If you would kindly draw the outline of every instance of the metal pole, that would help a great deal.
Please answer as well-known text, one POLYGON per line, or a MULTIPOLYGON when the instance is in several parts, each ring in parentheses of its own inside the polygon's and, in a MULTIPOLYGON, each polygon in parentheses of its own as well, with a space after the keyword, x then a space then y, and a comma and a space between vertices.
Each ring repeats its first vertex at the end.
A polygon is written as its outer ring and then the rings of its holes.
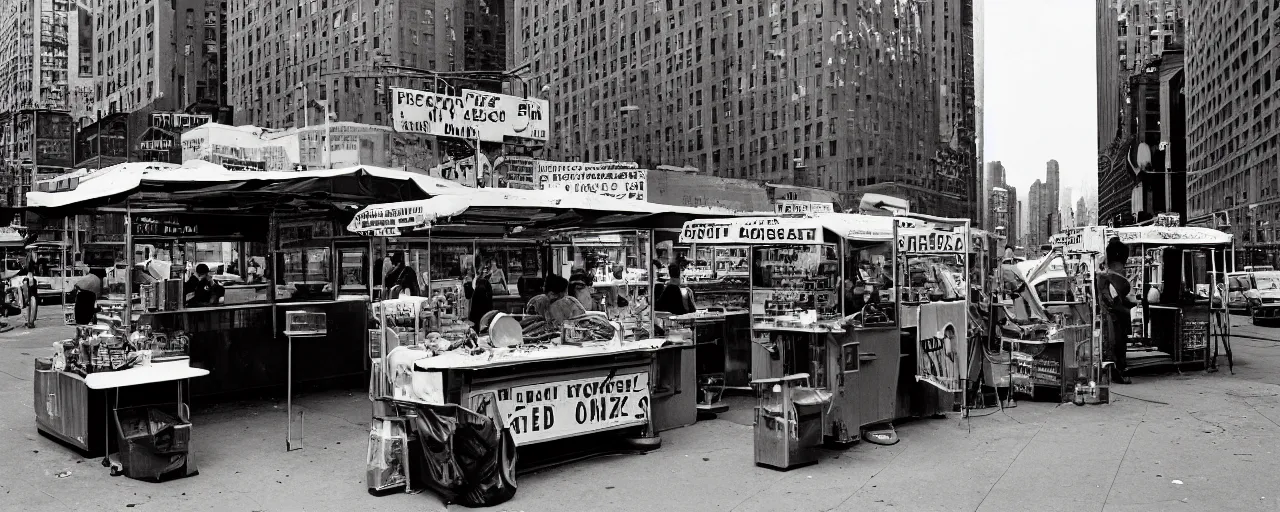
POLYGON ((132 227, 132 216, 131 203, 126 201, 125 223, 125 259, 126 263, 125 276, 124 307, 123 305, 121 322, 127 337, 131 327, 133 274, 132 274, 134 267, 134 237, 132 227))
POLYGON ((330 108, 327 99, 324 106, 324 122, 325 130, 324 147, 325 169, 332 169, 331 150, 330 108))
POLYGON ((477 130, 476 134, 475 145, 474 166, 475 172, 476 186, 478 187, 482 185, 481 164, 481 152, 479 131, 477 130))

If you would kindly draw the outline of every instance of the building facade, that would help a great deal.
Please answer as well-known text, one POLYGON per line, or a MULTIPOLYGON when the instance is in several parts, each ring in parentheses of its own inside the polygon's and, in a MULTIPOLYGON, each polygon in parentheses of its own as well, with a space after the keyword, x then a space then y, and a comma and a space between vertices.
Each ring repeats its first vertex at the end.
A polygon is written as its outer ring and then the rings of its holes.
POLYGON ((1061 224, 1062 214, 1060 210, 1061 182, 1059 163, 1055 160, 1049 160, 1046 164, 1046 180, 1042 192, 1043 198, 1041 215, 1045 223, 1042 243, 1046 243, 1051 236, 1061 231, 1061 224))
POLYGON ((1136 203, 1134 190, 1140 185, 1135 169, 1139 143, 1132 131, 1134 113, 1132 104, 1131 77, 1145 73, 1165 52, 1182 49, 1188 38, 1187 20, 1190 3, 1186 0, 1096 0, 1097 25, 1098 134, 1098 216, 1103 223, 1114 223, 1118 215, 1138 212, 1142 207, 1141 195, 1136 203))
POLYGON ((1186 68, 1188 199, 1188 216, 1194 219, 1225 211, 1231 226, 1221 226, 1236 235, 1237 256, 1243 264, 1275 264, 1280 251, 1277 245, 1277 230, 1280 226, 1280 174, 1275 170, 1280 163, 1280 112, 1280 103, 1274 99, 1280 76, 1273 61, 1277 40, 1272 37, 1280 20, 1280 9, 1268 2, 1241 3, 1230 9, 1202 2, 1192 2, 1189 6, 1189 23, 1186 68))
POLYGON ((645 167, 695 168, 705 174, 823 188, 841 193, 844 204, 855 204, 860 193, 875 192, 910 199, 913 209, 943 215, 975 217, 978 176, 977 170, 972 0, 800 2, 745 4, 724 1, 678 0, 623 4, 579 0, 547 2, 516 0, 513 38, 517 63, 529 65, 529 89, 546 91, 553 115, 547 158, 578 161, 635 160, 645 167))

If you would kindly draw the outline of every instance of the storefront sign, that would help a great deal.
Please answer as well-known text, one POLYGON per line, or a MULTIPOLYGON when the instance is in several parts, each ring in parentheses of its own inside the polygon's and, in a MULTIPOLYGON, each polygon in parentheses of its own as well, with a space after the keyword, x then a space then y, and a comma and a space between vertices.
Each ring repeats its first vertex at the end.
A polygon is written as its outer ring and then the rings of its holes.
POLYGON ((927 229, 899 229, 897 242, 899 253, 916 254, 962 254, 968 252, 965 234, 960 233, 939 231, 927 229))
POLYGON ((475 404, 477 398, 496 395, 497 409, 503 423, 510 430, 517 445, 522 445, 574 436, 619 427, 646 424, 649 420, 649 372, 641 372, 594 377, 505 388, 475 391, 469 398, 469 403, 475 404))
POLYGON ((197 127, 210 123, 212 119, 211 115, 198 114, 200 115, 168 112, 157 112, 151 114, 151 126, 157 128, 172 130, 178 130, 197 127))
POLYGON ((780 200, 775 202, 775 213, 786 215, 802 215, 818 213, 834 213, 834 207, 832 203, 827 203, 808 201, 780 200))
POLYGON ((399 228, 412 228, 426 225, 425 209, 421 206, 385 207, 370 206, 357 213, 349 225, 347 230, 358 233, 365 233, 373 231, 384 232, 394 231, 398 233, 399 228))
POLYGON ((1181 225, 1181 215, 1178 213, 1161 213, 1156 216, 1152 225, 1159 227, 1177 227, 1181 225))
POLYGON ((540 190, 561 190, 602 195, 618 198, 647 200, 647 169, 623 169, 609 168, 611 164, 594 164, 588 163, 537 161, 534 167, 534 180, 540 190))
POLYGON ((132 220, 132 235, 137 236, 167 236, 196 235, 200 234, 198 225, 181 222, 177 217, 171 216, 143 215, 133 215, 132 220))
POLYGON ((966 357, 968 353, 967 346, 968 327, 967 322, 967 302, 934 302, 920 305, 917 331, 917 371, 916 380, 928 383, 948 392, 961 392, 961 368, 968 368, 966 357))
POLYGON ((159 139, 157 140, 144 140, 139 142, 139 149, 143 151, 170 151, 173 147, 173 141, 170 139, 159 139))
POLYGON ((822 226, 804 219, 788 219, 769 218, 765 219, 736 219, 693 221, 685 223, 680 239, 680 243, 735 244, 764 244, 771 243, 794 244, 816 244, 822 242, 821 234, 822 226))
POLYGON ((503 142, 507 137, 545 141, 549 130, 549 104, 546 100, 521 98, 513 96, 468 90, 463 90, 463 96, 451 96, 413 89, 391 88, 391 98, 394 129, 399 132, 482 140, 488 142, 503 142))

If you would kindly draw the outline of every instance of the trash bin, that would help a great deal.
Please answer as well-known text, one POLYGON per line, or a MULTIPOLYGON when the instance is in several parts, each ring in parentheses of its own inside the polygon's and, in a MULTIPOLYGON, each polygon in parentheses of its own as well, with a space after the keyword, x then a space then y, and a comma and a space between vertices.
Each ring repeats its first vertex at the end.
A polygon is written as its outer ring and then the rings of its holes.
POLYGON ((751 381, 757 397, 754 426, 755 464, 785 470, 817 462, 823 437, 822 429, 825 407, 832 398, 829 392, 807 386, 809 375, 803 373, 778 378, 760 379, 751 381))
POLYGON ((194 468, 189 459, 191 428, 187 406, 182 404, 175 407, 181 413, 176 417, 154 406, 123 408, 115 410, 114 415, 118 451, 110 457, 112 474, 122 474, 133 479, 159 481, 169 477, 187 476, 194 473, 194 468))

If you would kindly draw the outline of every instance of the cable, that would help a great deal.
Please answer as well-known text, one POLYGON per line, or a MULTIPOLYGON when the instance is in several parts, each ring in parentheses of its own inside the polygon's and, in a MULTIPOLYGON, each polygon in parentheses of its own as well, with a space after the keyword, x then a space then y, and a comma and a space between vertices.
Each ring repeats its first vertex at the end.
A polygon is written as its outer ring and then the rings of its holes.
POLYGON ((1112 391, 1111 393, 1115 395, 1128 398, 1146 402, 1163 405, 1171 405, 1165 402, 1147 399, 1128 395, 1112 391))

